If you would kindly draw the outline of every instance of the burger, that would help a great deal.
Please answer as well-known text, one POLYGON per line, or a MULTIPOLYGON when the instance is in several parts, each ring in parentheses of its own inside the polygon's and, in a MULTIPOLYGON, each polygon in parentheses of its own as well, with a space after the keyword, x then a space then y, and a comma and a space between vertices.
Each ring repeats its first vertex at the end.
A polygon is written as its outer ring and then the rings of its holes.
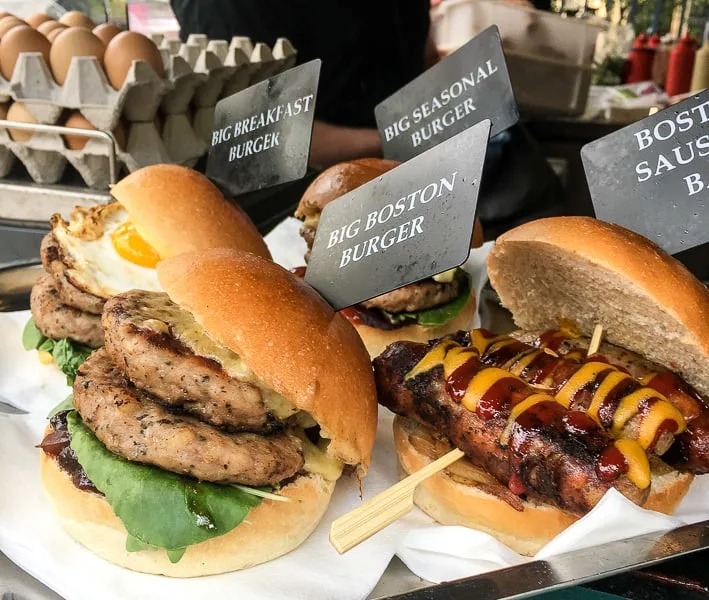
POLYGON ((426 343, 396 342, 373 361, 379 402, 395 412, 394 437, 402 473, 413 473, 456 446, 466 457, 419 485, 413 501, 423 510, 442 524, 468 526, 491 534, 516 551, 530 555, 592 509, 611 488, 639 506, 668 514, 673 512, 686 493, 695 475, 709 473, 709 413, 706 396, 709 392, 709 292, 685 267, 648 240, 620 227, 585 217, 556 217, 527 223, 501 235, 488 259, 489 280, 520 329, 506 336, 483 330, 463 331, 426 343))
MULTIPOLYGON (((372 357, 377 356, 389 344, 397 340, 426 341, 471 325, 476 308, 476 300, 469 276, 460 267, 446 272, 403 287, 341 311, 358 331, 372 357)), ((367 158, 338 164, 322 172, 304 192, 294 215, 303 221, 300 233, 307 245, 305 259, 307 263, 315 237, 321 213, 325 206, 336 199, 396 167, 400 163, 390 160, 367 158)), ((481 225, 477 220, 471 246, 478 247, 483 243, 481 225)))
POLYGON ((117 293, 135 288, 160 291, 155 266, 159 260, 184 252, 215 247, 235 248, 270 259, 267 247, 254 225, 240 208, 228 202, 214 185, 203 175, 184 167, 172 165, 154 165, 134 172, 112 188, 113 202, 88 208, 77 207, 68 222, 56 213, 51 220, 51 230, 41 243, 41 257, 45 272, 33 287, 30 300, 32 318, 24 330, 23 343, 27 350, 37 349, 44 363, 54 361, 70 379, 91 351, 104 343, 100 317, 105 301, 117 293))
POLYGON ((315 528, 325 512, 339 477, 346 471, 363 477, 369 464, 376 429, 377 405, 370 360, 355 330, 304 282, 278 265, 252 254, 222 248, 179 255, 157 263, 157 277, 165 292, 134 290, 115 295, 105 303, 101 321, 106 342, 79 367, 73 387, 73 398, 55 408, 40 448, 41 478, 63 527, 81 544, 109 562, 140 572, 185 577, 224 573, 269 561, 298 547, 315 528))

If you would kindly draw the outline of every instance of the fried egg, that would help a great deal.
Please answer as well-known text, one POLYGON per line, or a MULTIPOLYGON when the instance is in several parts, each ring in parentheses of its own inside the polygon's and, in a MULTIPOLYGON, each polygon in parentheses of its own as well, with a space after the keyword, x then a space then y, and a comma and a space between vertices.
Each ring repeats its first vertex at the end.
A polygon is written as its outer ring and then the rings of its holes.
POLYGON ((117 203, 88 208, 77 207, 68 223, 56 214, 52 219, 52 231, 61 249, 62 260, 68 268, 66 273, 71 282, 77 287, 96 296, 107 299, 119 293, 133 289, 152 291, 161 291, 155 267, 160 258, 157 252, 138 234, 130 220, 127 210, 117 203))

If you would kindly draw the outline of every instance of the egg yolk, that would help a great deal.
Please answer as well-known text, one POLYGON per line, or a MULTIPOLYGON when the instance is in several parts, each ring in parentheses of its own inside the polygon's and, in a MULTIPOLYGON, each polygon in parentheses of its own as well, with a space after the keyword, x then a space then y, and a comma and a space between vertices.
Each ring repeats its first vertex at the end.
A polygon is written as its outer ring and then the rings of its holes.
POLYGON ((145 267, 154 268, 160 259, 159 255, 139 234, 131 222, 127 221, 118 227, 111 235, 112 242, 115 249, 119 256, 132 263, 145 267))

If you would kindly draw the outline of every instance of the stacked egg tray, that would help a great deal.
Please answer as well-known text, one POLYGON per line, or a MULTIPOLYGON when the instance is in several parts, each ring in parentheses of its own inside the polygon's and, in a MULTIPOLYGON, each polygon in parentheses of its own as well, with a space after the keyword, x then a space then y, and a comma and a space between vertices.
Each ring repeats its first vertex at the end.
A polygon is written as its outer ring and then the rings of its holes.
MULTIPOLYGON (((57 125, 66 109, 78 110, 97 130, 111 132, 121 121, 126 129, 125 148, 116 148, 116 161, 129 172, 150 164, 171 163, 192 166, 208 151, 216 103, 221 99, 294 66, 297 52, 286 38, 279 38, 272 49, 263 43, 252 44, 250 38, 236 37, 230 41, 209 40, 203 35, 191 35, 185 43, 153 36, 162 56, 166 74, 162 79, 145 61, 134 61, 121 89, 116 91, 109 83, 102 67, 94 57, 73 57, 64 85, 57 85, 41 53, 20 53, 10 82, 0 76, 0 102, 20 101, 40 124, 57 125)), ((106 139, 89 138, 82 150, 69 150, 58 133, 35 133, 26 141, 13 141, 5 128, 0 130, 0 179, 9 175, 16 159, 22 162, 33 181, 40 184, 52 184, 60 181, 69 162, 78 171, 86 185, 95 190, 109 189, 111 151, 106 139)))

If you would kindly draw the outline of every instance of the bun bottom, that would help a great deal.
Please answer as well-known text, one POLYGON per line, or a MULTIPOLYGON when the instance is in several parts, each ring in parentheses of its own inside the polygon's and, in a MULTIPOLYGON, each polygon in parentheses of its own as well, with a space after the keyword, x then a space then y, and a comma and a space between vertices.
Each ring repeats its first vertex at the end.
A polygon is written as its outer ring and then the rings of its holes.
MULTIPOLYGON (((510 492, 490 475, 463 459, 445 470, 427 479, 416 488, 413 503, 440 524, 465 526, 489 534, 519 554, 531 556, 557 535, 580 518, 580 516, 533 500, 522 501, 523 511, 516 510, 500 497, 510 492)), ((403 476, 419 470, 450 450, 449 442, 436 438, 434 431, 410 419, 397 416, 394 421, 394 440, 403 476)), ((670 515, 689 489, 693 476, 675 471, 661 463, 662 467, 653 469, 652 491, 643 507, 670 515)))
POLYGON ((316 527, 326 510, 336 484, 314 474, 300 476, 280 490, 280 494, 291 499, 288 503, 265 500, 257 507, 250 511, 245 522, 226 534, 189 547, 180 561, 174 564, 170 562, 164 550, 129 552, 125 550, 127 533, 122 523, 102 496, 92 492, 78 489, 72 482, 70 477, 52 457, 40 451, 40 471, 43 484, 65 529, 78 542, 108 562, 136 571, 173 577, 194 577, 218 574, 243 569, 269 561, 287 553, 301 545, 316 527))
POLYGON ((386 330, 368 326, 355 322, 351 322, 360 336, 372 358, 376 358, 391 344, 398 341, 410 341, 422 343, 451 334, 462 329, 467 329, 471 327, 477 306, 475 292, 471 291, 469 300, 457 316, 443 325, 427 327, 415 324, 394 329, 386 330))

